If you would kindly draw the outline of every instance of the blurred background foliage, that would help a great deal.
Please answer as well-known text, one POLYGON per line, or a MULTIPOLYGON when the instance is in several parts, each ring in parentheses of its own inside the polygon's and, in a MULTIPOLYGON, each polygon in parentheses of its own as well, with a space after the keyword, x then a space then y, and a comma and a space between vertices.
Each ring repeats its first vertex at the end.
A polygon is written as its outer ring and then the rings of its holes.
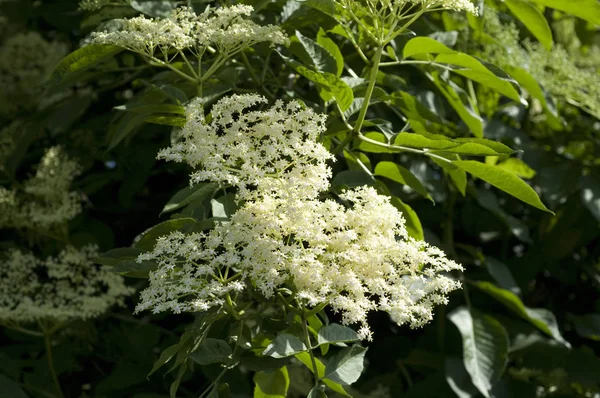
MULTIPOLYGON (((368 344, 366 370, 351 392, 360 397, 600 397, 600 75, 600 9, 596 0, 488 0, 480 2, 480 17, 448 12, 428 14, 411 27, 418 36, 427 36, 494 65, 520 82, 525 104, 514 101, 485 86, 431 65, 393 65, 411 35, 400 36, 390 44, 378 82, 367 122, 379 135, 408 130, 457 138, 478 135, 501 142, 518 151, 513 157, 486 156, 485 164, 498 165, 528 181, 554 215, 537 210, 475 178, 445 168, 418 154, 386 152, 352 141, 334 165, 333 189, 365 183, 384 184, 408 217, 413 233, 440 247, 465 267, 463 291, 451 295, 449 306, 438 309, 434 321, 423 329, 398 328, 382 313, 371 317, 376 340, 368 344), (375 164, 390 161, 405 166, 418 180, 418 184, 377 176, 375 164)), ((173 1, 99 0, 94 1, 2 0, 0 4, 0 183, 8 188, 29 176, 47 147, 59 144, 84 167, 73 187, 84 200, 84 211, 67 226, 72 245, 97 244, 101 250, 130 246, 139 233, 170 217, 160 212, 175 192, 187 186, 188 171, 184 166, 155 161, 156 152, 170 143, 172 130, 181 120, 177 114, 127 112, 134 104, 184 104, 196 89, 172 73, 153 67, 137 56, 125 52, 103 58, 92 67, 44 84, 59 59, 78 48, 87 35, 99 26, 110 29, 113 19, 143 14, 160 18, 179 4, 173 1)), ((136 296, 123 308, 117 308, 93 321, 75 323, 52 338, 57 374, 67 397, 167 398, 174 374, 161 370, 146 378, 163 349, 173 344, 194 319, 192 315, 131 315, 136 296)), ((230 62, 213 80, 206 94, 215 100, 230 93, 261 92, 285 99, 299 98, 320 112, 328 112, 314 83, 298 74, 265 44, 247 52, 248 63, 230 62)), ((346 80, 357 98, 365 89, 356 79, 368 70, 349 42, 336 33, 336 22, 312 2, 250 0, 242 2, 256 6, 259 22, 280 24, 293 39, 286 54, 307 63, 298 35, 316 39, 320 29, 328 32, 343 56, 346 80)), ((0 398, 55 397, 41 339, 0 328, 0 398)), ((0 249, 24 244, 44 253, 54 250, 53 242, 31 230, 0 229, 0 249)), ((177 396, 194 398, 215 377, 219 367, 197 367, 184 377, 177 396)), ((240 369, 227 375, 232 397, 252 395, 252 371, 240 369)), ((332 150, 345 137, 339 113, 331 111, 326 142, 332 150)), ((310 374, 299 365, 290 369, 290 376, 300 388, 289 396, 305 396, 311 385, 310 374)), ((201 203, 186 207, 180 215, 203 217, 201 203)), ((191 1, 192 7, 201 12, 211 1, 191 1)), ((129 279, 130 286, 144 287, 144 279, 129 279)))

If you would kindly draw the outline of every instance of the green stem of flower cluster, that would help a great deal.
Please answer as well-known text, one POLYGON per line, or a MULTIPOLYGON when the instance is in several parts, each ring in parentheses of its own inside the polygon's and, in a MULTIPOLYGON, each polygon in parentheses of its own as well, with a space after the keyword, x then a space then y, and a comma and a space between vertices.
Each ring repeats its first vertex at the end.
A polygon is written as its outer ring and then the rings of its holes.
POLYGON ((51 343, 51 334, 44 332, 44 338, 46 355, 49 369, 52 379, 59 397, 64 398, 64 394, 60 385, 54 365, 52 350, 51 343))
POLYGON ((318 389, 320 380, 316 363, 316 359, 314 355, 309 333, 308 328, 307 321, 305 313, 302 317, 302 325, 304 333, 305 343, 309 353, 311 359, 311 363, 313 368, 314 383, 314 387, 318 389))
POLYGON ((369 81, 366 92, 365 91, 364 101, 361 108, 355 125, 354 126, 353 133, 356 134, 360 133, 360 131, 364 122, 366 115, 374 89, 376 82, 377 74, 379 70, 379 66, 383 52, 383 46, 378 46, 373 57, 371 70, 369 77, 369 81))

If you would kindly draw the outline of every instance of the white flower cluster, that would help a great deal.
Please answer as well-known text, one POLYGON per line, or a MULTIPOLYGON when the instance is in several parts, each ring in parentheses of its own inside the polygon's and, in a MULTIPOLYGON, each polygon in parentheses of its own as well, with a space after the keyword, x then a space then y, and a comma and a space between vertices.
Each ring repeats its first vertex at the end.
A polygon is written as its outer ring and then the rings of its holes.
POLYGON ((0 98, 0 115, 10 116, 17 112, 32 110, 37 107, 43 89, 42 85, 53 69, 67 52, 67 47, 62 43, 46 40, 36 32, 28 32, 10 37, 4 41, 0 47, 0 98))
POLYGON ((242 5, 212 9, 197 16, 191 8, 183 7, 176 9, 170 17, 161 19, 147 18, 143 15, 135 18, 124 20, 124 25, 122 30, 115 32, 93 32, 90 38, 92 43, 107 44, 115 45, 152 57, 157 50, 164 54, 168 53, 170 49, 181 50, 188 49, 197 54, 202 53, 206 47, 211 46, 215 47, 223 54, 230 55, 244 48, 260 42, 269 42, 273 44, 282 44, 287 42, 287 38, 280 28, 272 25, 261 26, 248 19, 254 9, 250 6, 242 5))
POLYGON ((330 170, 325 163, 334 157, 316 141, 325 130, 325 116, 303 108, 299 102, 293 101, 286 104, 279 100, 268 110, 252 110, 252 108, 267 102, 265 98, 258 95, 241 95, 224 98, 212 107, 210 123, 206 121, 201 101, 194 102, 187 108, 187 122, 182 131, 183 141, 160 151, 158 158, 179 162, 185 162, 199 169, 192 174, 191 182, 210 181, 229 184, 238 187, 240 198, 247 199, 255 193, 248 188, 257 187, 261 190, 295 190, 294 196, 313 197, 319 192, 327 189, 330 170))
POLYGON ((124 298, 134 292, 124 284, 123 278, 104 268, 98 268, 92 260, 98 255, 96 246, 91 245, 78 248, 68 246, 56 256, 42 260, 30 253, 12 249, 0 254, 0 260, 3 264, 0 268, 0 323, 17 324, 51 320, 59 322, 96 317, 115 304, 122 304, 124 298))
POLYGON ((69 159, 59 147, 52 147, 47 151, 37 168, 35 175, 23 183, 22 190, 17 191, 4 189, 0 192, 0 212, 4 214, 0 221, 0 226, 19 228, 40 228, 46 230, 71 219, 81 212, 81 200, 76 192, 70 192, 69 188, 75 176, 79 174, 79 165, 74 161, 69 159))
POLYGON ((373 13, 379 13, 381 9, 386 9, 394 13, 401 12, 406 9, 406 6, 422 5, 423 10, 434 9, 448 9, 458 11, 466 11, 471 13, 477 15, 478 11, 474 4, 471 0, 364 0, 360 1, 354 0, 335 0, 341 5, 345 7, 358 8, 365 10, 369 10, 373 13))
POLYGON ((259 96, 248 95, 225 98, 212 108, 212 123, 206 123, 197 103, 191 109, 184 141, 162 152, 160 156, 205 168, 192 174, 193 182, 204 179, 229 183, 239 188, 238 199, 245 202, 231 217, 230 222, 220 224, 208 233, 185 235, 179 232, 160 238, 154 249, 139 256, 138 261, 155 260, 159 268, 150 274, 150 286, 141 294, 141 302, 136 310, 171 311, 200 311, 223 304, 224 294, 245 290, 241 281, 248 280, 269 299, 282 287, 290 288, 305 305, 312 307, 324 302, 342 315, 343 324, 361 324, 360 335, 368 339, 372 335, 366 321, 368 312, 378 310, 388 312, 396 323, 418 327, 431 320, 434 305, 446 302, 447 293, 460 287, 460 283, 443 274, 462 267, 447 258, 441 250, 408 237, 401 213, 373 188, 364 187, 346 191, 339 197, 345 205, 330 199, 320 200, 318 195, 327 189, 327 180, 331 172, 325 163, 332 156, 316 141, 323 128, 323 117, 293 102, 287 105, 279 102, 266 111, 244 111, 266 101, 259 96), (308 188, 313 181, 317 186, 308 188), (294 184, 307 186, 300 189, 294 184), (250 185, 257 185, 253 192, 250 185))

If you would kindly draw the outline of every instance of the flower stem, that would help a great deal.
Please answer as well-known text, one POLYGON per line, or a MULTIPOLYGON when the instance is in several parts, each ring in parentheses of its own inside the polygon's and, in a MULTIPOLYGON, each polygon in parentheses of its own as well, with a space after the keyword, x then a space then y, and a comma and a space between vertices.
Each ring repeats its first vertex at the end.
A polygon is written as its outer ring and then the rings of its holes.
POLYGON ((303 314, 302 319, 302 325, 304 333, 305 341, 311 360, 312 365, 313 369, 314 381, 314 387, 317 388, 319 387, 319 380, 320 380, 316 364, 316 360, 313 352, 313 348, 311 344, 310 337, 307 324, 307 320, 305 314, 303 314))
POLYGON ((359 115, 353 130, 354 134, 358 134, 360 131, 364 122, 367 111, 369 107, 371 98, 373 93, 376 82, 377 74, 379 70, 379 66, 383 52, 383 46, 379 45, 377 48, 372 61, 372 65, 369 77, 369 81, 367 89, 365 93, 364 101, 359 113, 359 115))
POLYGON ((51 343, 51 333, 44 333, 44 339, 45 345, 46 355, 51 376, 59 397, 64 398, 65 397, 60 385, 56 372, 53 359, 51 343))

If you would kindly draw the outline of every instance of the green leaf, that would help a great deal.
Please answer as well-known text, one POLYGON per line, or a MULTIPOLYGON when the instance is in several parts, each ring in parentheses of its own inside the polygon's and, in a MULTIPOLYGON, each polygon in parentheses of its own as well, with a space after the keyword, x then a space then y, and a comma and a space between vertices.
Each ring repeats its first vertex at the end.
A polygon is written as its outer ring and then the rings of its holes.
POLYGON ((493 297, 511 311, 517 315, 530 323, 546 334, 552 337, 566 346, 570 344, 564 339, 560 333, 556 319, 552 312, 546 309, 538 308, 532 308, 526 307, 518 296, 508 290, 500 288, 489 282, 480 281, 473 283, 476 287, 493 297))
POLYGON ((288 357, 307 350, 305 344, 296 337, 290 334, 286 333, 280 333, 267 347, 263 352, 262 355, 271 357, 276 358, 281 358, 288 357))
POLYGON ((457 396, 459 398, 472 398, 479 395, 477 388, 474 385, 471 378, 464 365, 464 361, 462 359, 454 358, 445 358, 444 365, 446 376, 446 380, 450 387, 457 396))
MULTIPOLYGON (((466 196, 467 179, 465 171, 455 166, 451 163, 434 157, 430 158, 447 173, 455 187, 457 188, 463 197, 466 196)), ((448 159, 451 160, 460 160, 460 157, 454 154, 448 159)))
POLYGON ((354 330, 350 328, 336 323, 333 323, 322 327, 318 332, 317 341, 318 339, 318 345, 330 343, 341 343, 352 342, 360 340, 359 336, 354 330))
POLYGON ((211 206, 213 218, 223 220, 229 220, 230 218, 237 209, 237 204, 236 200, 235 195, 231 194, 225 194, 215 199, 211 200, 211 206))
POLYGON ((125 104, 118 106, 114 107, 114 109, 136 113, 148 114, 159 113, 174 114, 185 115, 185 109, 183 106, 174 104, 142 104, 136 103, 134 104, 125 104))
POLYGON ((549 117, 551 124, 557 128, 561 128, 561 122, 558 117, 558 113, 552 99, 541 87, 538 82, 529 72, 522 68, 512 67, 508 67, 507 71, 518 83, 524 89, 534 98, 538 100, 549 117))
POLYGON ((424 234, 422 226, 418 216, 416 212, 412 208, 397 197, 393 196, 391 198, 391 204, 399 210, 401 211, 406 221, 406 227, 408 235, 418 240, 424 240, 424 234))
POLYGON ((93 66, 104 59, 115 55, 123 50, 122 48, 114 45, 92 44, 78 49, 71 53, 61 60, 49 77, 50 84, 56 85, 61 83, 74 73, 88 68, 93 66))
POLYGON ((553 43, 552 32, 547 20, 539 9, 535 5, 523 0, 505 0, 504 3, 509 9, 525 26, 547 50, 551 50, 553 43))
POLYGON ((519 177, 527 179, 533 178, 536 174, 536 172, 520 159, 516 158, 509 158, 495 165, 499 167, 514 174, 519 177))
MULTIPOLYGON (((322 380, 324 384, 332 390, 346 397, 351 397, 340 384, 328 379, 323 379, 325 372, 325 365, 317 358, 315 358, 317 377, 322 380)), ((315 371, 312 364, 312 360, 308 352, 303 352, 295 355, 295 357, 303 363, 310 371, 314 373, 315 371)))
POLYGON ((364 359, 367 349, 355 344, 354 346, 343 349, 330 358, 326 363, 325 372, 324 377, 342 385, 350 385, 357 381, 361 374, 364 367, 364 359))
POLYGON ((437 53, 442 54, 453 54, 457 52, 451 49, 440 42, 432 38, 424 36, 419 36, 414 38, 413 38, 407 42, 403 50, 403 58, 407 58, 412 57, 415 55, 422 54, 437 53))
POLYGON ((151 370, 148 374, 148 377, 154 373, 160 368, 170 361, 177 353, 181 347, 181 342, 177 343, 168 347, 162 351, 160 357, 155 361, 151 370))
POLYGON ((473 133, 477 137, 483 137, 483 120, 474 109, 470 106, 468 96, 464 90, 449 79, 444 78, 436 71, 427 74, 426 75, 448 101, 451 106, 458 114, 461 119, 473 133))
POLYGON ((490 392, 494 384, 500 379, 508 361, 509 338, 502 324, 494 318, 474 310, 470 310, 465 307, 459 307, 447 316, 455 325, 461 334, 463 345, 463 359, 465 367, 470 376, 473 383, 485 397, 490 398, 490 392))
POLYGON ((509 268, 505 264, 498 260, 492 257, 485 257, 485 265, 488 271, 488 272, 501 287, 508 290, 517 295, 521 294, 521 289, 517 284, 509 268))
POLYGON ((320 386, 318 386, 312 388, 307 396, 307 398, 327 398, 327 396, 320 386))
POLYGON ((147 278, 150 271, 152 271, 158 268, 158 264, 154 261, 144 261, 140 263, 134 260, 125 260, 117 262, 112 268, 111 271, 120 275, 135 278, 147 278))
POLYGON ((249 370, 254 372, 263 371, 267 372, 274 371, 282 367, 287 365, 290 361, 290 357, 282 358, 263 357, 255 355, 254 351, 244 351, 240 358, 240 365, 249 370))
POLYGON ((110 142, 106 151, 112 150, 139 127, 146 122, 147 114, 128 113, 119 118, 117 122, 110 126, 108 135, 110 142))
POLYGON ((321 72, 315 71, 280 53, 279 54, 285 62, 297 72, 314 83, 326 93, 324 100, 329 100, 327 96, 333 97, 341 108, 342 112, 346 111, 352 104, 354 99, 354 95, 351 87, 346 83, 334 74, 326 72, 321 72))
POLYGON ((177 127, 183 127, 187 121, 184 117, 172 116, 149 115, 144 118, 145 122, 162 125, 177 127))
POLYGON ((159 237, 167 235, 171 232, 191 227, 196 224, 196 220, 192 218, 182 218, 178 219, 174 219, 165 221, 150 228, 137 237, 133 245, 134 248, 146 251, 151 251, 154 247, 156 241, 159 237))
POLYGON ((336 69, 334 73, 339 77, 342 75, 344 67, 344 58, 339 48, 335 42, 330 38, 324 30, 320 26, 317 36, 317 43, 322 47, 327 50, 330 55, 334 58, 336 65, 336 69))
POLYGON ((28 398, 28 396, 21 388, 18 383, 15 382, 0 374, 0 389, 2 398, 28 398))
POLYGON ((331 73, 337 76, 337 70, 338 70, 336 61, 333 56, 329 51, 313 40, 303 35, 298 31, 296 29, 295 35, 306 52, 309 56, 314 66, 318 71, 331 73))
POLYGON ((109 266, 114 266, 119 262, 125 260, 134 260, 144 251, 138 248, 128 247, 124 248, 116 248, 100 254, 94 261, 99 264, 109 266))
POLYGON ((356 171, 344 170, 343 172, 337 173, 331 181, 331 189, 335 192, 340 192, 344 190, 344 189, 367 185, 373 185, 375 181, 372 175, 368 174, 364 171, 356 171))
POLYGON ((198 349, 190 354, 190 358, 200 365, 206 365, 218 363, 227 364, 233 364, 232 354, 233 355, 232 349, 226 341, 220 339, 208 338, 203 341, 198 349))
POLYGON ((215 192, 219 185, 216 183, 201 183, 186 187, 176 193, 163 208, 161 214, 164 213, 173 211, 183 207, 191 203, 191 202, 203 200, 215 192))
POLYGON ((542 5, 560 10, 578 17, 590 22, 596 25, 600 25, 600 3, 596 0, 531 0, 542 5))
POLYGON ((520 103, 526 104, 526 102, 515 88, 516 82, 498 68, 496 67, 492 70, 483 65, 479 60, 467 54, 452 50, 443 44, 429 37, 417 37, 410 40, 405 46, 403 52, 404 58, 412 57, 416 55, 431 54, 438 54, 433 61, 460 67, 461 68, 453 68, 452 71, 479 83, 487 86, 520 103), (493 72, 501 72, 497 74, 493 72))
POLYGON ((253 379, 255 385, 253 398, 286 398, 289 387, 290 380, 287 368, 285 366, 277 370, 269 372, 256 372, 253 379))
POLYGON ((415 191, 433 202, 434 202, 427 190, 418 179, 418 178, 407 169, 393 162, 383 161, 377 164, 374 171, 374 175, 390 179, 401 184, 407 185, 415 191))
POLYGON ((554 214, 546 208, 535 191, 526 183, 521 179, 512 173, 505 170, 499 167, 475 161, 454 161, 453 164, 480 179, 487 182, 491 185, 502 190, 528 204, 539 209, 554 214))
POLYGON ((176 5, 174 2, 167 0, 131 0, 129 4, 135 10, 155 18, 164 18, 169 16, 176 7, 176 5))
POLYGON ((582 337, 597 341, 600 341, 600 314, 587 314, 580 316, 574 316, 573 321, 574 327, 576 332, 582 337))
MULTIPOLYGON (((400 149, 396 149, 382 146, 361 140, 359 140, 356 149, 364 152, 375 153, 393 153, 400 152, 400 149)), ((387 139, 383 133, 375 132, 367 132, 362 135, 368 138, 375 141, 387 144, 387 139)))

